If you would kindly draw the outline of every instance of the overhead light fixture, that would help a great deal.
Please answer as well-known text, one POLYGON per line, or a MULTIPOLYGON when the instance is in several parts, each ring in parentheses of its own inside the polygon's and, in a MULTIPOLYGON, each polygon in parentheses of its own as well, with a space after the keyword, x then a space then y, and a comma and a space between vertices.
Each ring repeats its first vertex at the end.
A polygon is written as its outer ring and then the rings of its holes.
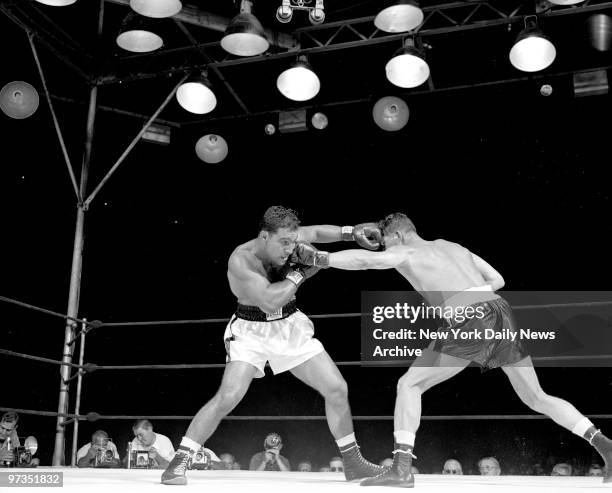
POLYGON ((221 41, 221 45, 225 51, 237 56, 254 56, 265 52, 269 48, 269 43, 265 36, 264 30, 261 24, 258 20, 252 13, 252 2, 249 0, 241 0, 241 4, 240 13, 231 20, 226 29, 224 36, 221 41))
POLYGON ((279 22, 284 23, 289 23, 292 19, 293 13, 293 9, 290 0, 282 0, 282 4, 278 8, 276 12, 276 18, 279 22))
POLYGON ((292 19, 294 10, 304 10, 308 11, 309 21, 314 25, 318 25, 323 23, 325 19, 324 0, 315 0, 314 5, 312 5, 312 0, 303 1, 305 0, 283 0, 276 12, 276 19, 282 23, 289 23, 292 19))
POLYGON ((164 18, 173 16, 181 11, 182 7, 182 4, 180 0, 130 0, 130 7, 139 14, 147 17, 156 18, 164 18))
POLYGON ((318 130, 322 130, 326 128, 328 126, 329 122, 328 118, 325 114, 320 112, 315 112, 311 118, 311 123, 314 128, 318 130))
POLYGON ((599 51, 609 51, 611 47, 612 33, 612 20, 607 14, 597 14, 590 17, 587 21, 588 25, 590 41, 593 48, 599 51))
POLYGON ((375 104, 372 111, 373 118, 376 124, 382 129, 386 131, 397 131, 405 127, 408 121, 410 112, 408 107, 404 100, 394 96, 387 96, 378 100, 375 104))
POLYGON ((58 7, 67 6, 74 4, 77 0, 35 0, 38 2, 45 5, 58 7))
POLYGON ((277 87, 282 94, 289 99, 296 101, 305 101, 311 99, 317 95, 320 89, 320 80, 307 61, 306 56, 300 55, 296 63, 290 68, 282 72, 277 79, 277 87))
POLYGON ((163 46, 163 39, 150 29, 152 24, 151 19, 147 19, 139 15, 134 12, 130 12, 126 17, 122 23, 119 34, 116 39, 117 45, 123 49, 131 52, 144 53, 155 51, 163 46))
POLYGON ((573 5, 584 2, 586 0, 548 0, 551 4, 565 6, 569 5, 573 5))
POLYGON ((203 161, 207 163, 214 164, 221 162, 228 155, 228 145, 224 138, 215 134, 207 134, 199 139, 196 144, 195 149, 197 156, 203 161))
POLYGON ((555 47, 548 37, 546 37, 538 27, 537 16, 533 15, 524 18, 525 27, 518 36, 514 44, 509 53, 510 62, 516 69, 526 72, 534 72, 542 70, 546 68, 552 64, 556 56, 556 51, 555 47))
POLYGON ((385 66, 387 79, 393 84, 402 88, 414 88, 424 83, 430 77, 430 69, 425 59, 424 52, 415 46, 414 39, 408 37, 405 41, 404 46, 398 50, 385 66))
POLYGON ((552 85, 548 84, 542 84, 540 88, 540 94, 545 97, 551 96, 553 92, 553 88, 552 85))
POLYGON ((196 114, 205 114, 210 112, 216 107, 217 101, 216 97, 211 87, 205 72, 191 78, 180 86, 177 91, 176 97, 181 107, 190 112, 196 114))
POLYGON ((374 24, 379 30, 390 33, 407 32, 412 30, 419 26, 424 21, 424 15, 416 0, 400 0, 393 5, 384 9, 377 14, 374 20, 374 24))
POLYGON ((14 81, 5 85, 0 91, 0 109, 8 116, 15 119, 25 119, 35 113, 39 105, 39 97, 38 93, 34 87, 28 83, 23 81, 14 81))

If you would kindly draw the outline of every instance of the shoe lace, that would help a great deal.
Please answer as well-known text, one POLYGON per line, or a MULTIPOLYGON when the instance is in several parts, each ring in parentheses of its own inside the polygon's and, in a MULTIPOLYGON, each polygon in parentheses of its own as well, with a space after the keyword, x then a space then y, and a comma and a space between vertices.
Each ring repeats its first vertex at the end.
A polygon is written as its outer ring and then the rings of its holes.
POLYGON ((185 471, 188 463, 189 457, 189 455, 185 453, 180 452, 180 461, 178 465, 174 468, 174 473, 177 474, 181 474, 179 475, 185 474, 185 471))

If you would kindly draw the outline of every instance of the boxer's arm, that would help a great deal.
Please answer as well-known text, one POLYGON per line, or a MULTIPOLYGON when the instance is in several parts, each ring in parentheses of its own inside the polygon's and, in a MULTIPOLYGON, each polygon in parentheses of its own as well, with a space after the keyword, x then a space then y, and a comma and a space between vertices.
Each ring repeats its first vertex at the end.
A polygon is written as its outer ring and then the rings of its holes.
POLYGON ((407 261, 407 255, 404 249, 392 247, 384 251, 378 252, 363 250, 346 250, 329 254, 329 266, 335 268, 345 270, 390 269, 399 267, 407 261))
POLYGON ((472 259, 476 267, 485 280, 487 284, 491 285, 492 290, 496 291, 502 288, 506 284, 501 274, 488 263, 476 254, 471 253, 472 259))
POLYGON ((230 258, 228 267, 230 272, 239 282, 247 297, 257 306, 263 311, 267 313, 273 313, 292 299, 297 290, 297 285, 293 282, 287 279, 279 282, 271 283, 263 276, 252 268, 247 259, 240 255, 235 255, 230 258))
POLYGON ((338 242, 343 240, 342 227, 333 225, 314 225, 310 226, 303 226, 298 229, 298 241, 310 243, 325 243, 338 242))

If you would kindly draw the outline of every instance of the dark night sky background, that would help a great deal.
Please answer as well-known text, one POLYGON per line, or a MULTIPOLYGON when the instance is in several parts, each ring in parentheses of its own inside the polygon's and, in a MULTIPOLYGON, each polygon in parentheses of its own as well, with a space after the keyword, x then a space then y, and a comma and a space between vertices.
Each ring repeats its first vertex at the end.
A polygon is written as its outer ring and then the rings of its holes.
MULTIPOLYGON (((609 290, 610 183, 609 178, 610 96, 574 98, 569 83, 561 81, 550 99, 539 96, 535 82, 422 95, 408 100, 411 122, 399 133, 385 133, 371 119, 372 102, 327 108, 330 125, 325 131, 267 137, 258 119, 188 126, 174 132, 169 147, 140 142, 87 211, 80 316, 104 322, 229 317, 235 304, 226 282, 226 260, 235 246, 256 236, 258 219, 268 205, 281 204, 297 209, 304 224, 351 224, 373 220, 396 210, 407 212, 425 239, 443 238, 464 244, 501 270, 508 290, 609 290), (198 137, 213 130, 227 138, 229 157, 218 166, 199 162, 192 148, 198 137)), ((22 122, 0 115, 3 156, 0 168, 0 206, 3 229, 0 294, 60 312, 66 311, 75 216, 75 201, 47 107, 42 100, 37 114, 22 122)), ((456 456, 468 471, 482 455, 497 455, 505 469, 553 456, 590 461, 590 449, 582 441, 548 421, 510 422, 424 421, 418 437, 416 466, 427 473, 439 470, 445 457, 456 456)), ((222 370, 99 372, 86 376, 81 412, 139 415, 192 414, 215 392, 222 370)), ((167 327, 101 328, 87 337, 86 361, 102 364, 218 363, 224 361, 223 324, 167 327)), ((337 452, 324 422, 224 422, 208 444, 216 453, 232 452, 245 467, 270 430, 283 434, 286 454, 295 466, 304 457, 320 465, 337 452)), ((483 374, 471 369, 424 395, 424 414, 528 414, 499 370, 483 374)), ((408 287, 396 272, 327 272, 309 281, 298 292, 298 302, 307 314, 359 311, 361 290, 402 290, 408 287)), ((57 410, 58 367, 1 355, 2 406, 53 411, 57 410)), ((60 360, 64 330, 63 321, 2 303, 0 307, 1 347, 60 360)), ((323 415, 323 400, 289 375, 258 380, 233 414, 323 415)), ((610 413, 612 372, 608 368, 541 369, 542 384, 548 392, 572 400, 584 414, 610 413)), ((402 369, 343 367, 354 415, 392 415, 395 385, 402 369)), ((89 191, 93 188, 139 129, 139 121, 103 112, 98 113, 89 191)), ((336 361, 359 360, 359 328, 352 319, 316 322, 316 333, 336 361)), ((356 422, 364 453, 376 461, 390 455, 392 422, 356 422)), ((85 108, 58 103, 57 109, 75 167, 81 164, 85 108)), ((51 462, 55 420, 23 415, 20 432, 38 435, 42 464, 51 462)), ((23 78, 40 87, 30 60, 24 46, 10 56, 0 82, 23 78)), ((80 446, 92 430, 104 428, 124 451, 132 423, 116 421, 82 424, 80 446)), ((188 422, 159 422, 155 426, 177 445, 188 422)), ((60 68, 47 74, 55 90, 71 75, 60 68)), ((386 85, 376 96, 395 93, 386 85)), ((349 244, 329 245, 337 250, 349 244)))

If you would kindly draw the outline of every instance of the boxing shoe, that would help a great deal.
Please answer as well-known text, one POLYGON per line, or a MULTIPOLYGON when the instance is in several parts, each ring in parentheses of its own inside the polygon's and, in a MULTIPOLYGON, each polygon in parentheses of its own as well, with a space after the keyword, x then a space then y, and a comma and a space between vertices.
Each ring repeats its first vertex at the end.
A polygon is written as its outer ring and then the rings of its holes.
POLYGON ((162 484, 171 485, 186 485, 187 481, 185 472, 190 458, 190 454, 182 450, 178 450, 174 457, 162 475, 161 482, 162 484))
POLYGON ((411 470, 411 463, 413 458, 412 447, 407 445, 398 445, 393 453, 394 457, 393 465, 388 469, 376 476, 366 479, 361 482, 361 486, 388 486, 410 488, 414 488, 414 477, 411 470))
POLYGON ((346 446, 340 448, 341 456, 342 454, 345 476, 347 481, 366 478, 375 476, 383 472, 384 468, 368 461, 361 455, 359 446, 354 442, 346 446))
POLYGON ((600 430, 592 429, 594 430, 589 429, 587 433, 591 432, 589 441, 591 444, 603 458, 605 463, 605 473, 603 481, 605 483, 612 483, 612 440, 608 439, 600 430))

